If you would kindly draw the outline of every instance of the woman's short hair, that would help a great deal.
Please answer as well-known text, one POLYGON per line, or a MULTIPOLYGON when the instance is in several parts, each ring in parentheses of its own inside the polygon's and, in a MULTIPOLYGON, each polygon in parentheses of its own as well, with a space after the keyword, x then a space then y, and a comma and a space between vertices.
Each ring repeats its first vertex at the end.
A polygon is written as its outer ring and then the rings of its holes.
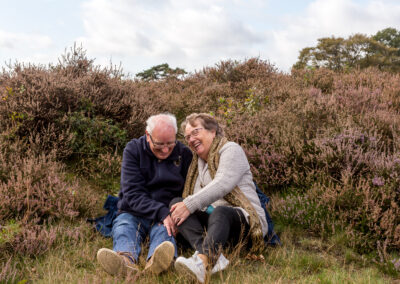
POLYGON ((146 123, 146 131, 151 134, 152 134, 157 122, 161 120, 169 124, 174 128, 175 132, 176 135, 177 131, 177 122, 176 118, 173 114, 166 112, 168 113, 163 113, 150 116, 147 120, 146 123))
POLYGON ((198 120, 204 129, 211 131, 215 131, 216 132, 216 136, 220 136, 220 137, 224 136, 224 133, 222 128, 219 124, 218 122, 213 116, 206 113, 193 113, 186 117, 186 118, 181 124, 181 131, 184 133, 187 124, 191 124, 189 125, 194 126, 198 120))

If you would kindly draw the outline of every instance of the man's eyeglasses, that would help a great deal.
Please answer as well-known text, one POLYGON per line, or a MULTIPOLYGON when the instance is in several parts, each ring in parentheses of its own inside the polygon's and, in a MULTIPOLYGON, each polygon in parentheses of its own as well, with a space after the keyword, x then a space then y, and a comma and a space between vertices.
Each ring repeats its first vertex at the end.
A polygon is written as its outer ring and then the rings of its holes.
POLYGON ((189 141, 191 137, 195 137, 198 136, 198 135, 200 131, 201 130, 205 128, 200 127, 198 128, 193 129, 189 135, 184 136, 184 140, 185 138, 186 142, 190 142, 189 141))
POLYGON ((153 140, 151 135, 149 132, 149 136, 154 148, 154 149, 161 150, 166 147, 171 148, 175 146, 177 142, 178 141, 164 143, 154 142, 154 140, 153 140))

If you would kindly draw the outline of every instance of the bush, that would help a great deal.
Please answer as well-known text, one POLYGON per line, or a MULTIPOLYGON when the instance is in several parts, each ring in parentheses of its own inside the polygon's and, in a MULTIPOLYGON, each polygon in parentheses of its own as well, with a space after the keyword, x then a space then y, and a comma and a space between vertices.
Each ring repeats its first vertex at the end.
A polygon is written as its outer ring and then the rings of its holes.
POLYGON ((366 252, 377 248, 380 238, 389 249, 399 249, 400 159, 400 118, 398 111, 400 104, 400 75, 387 73, 374 69, 355 70, 339 74, 327 69, 307 70, 293 70, 291 75, 279 73, 270 63, 254 58, 242 62, 225 61, 180 79, 176 77, 147 82, 127 79, 119 69, 104 69, 94 66, 81 49, 75 49, 63 56, 58 65, 46 67, 16 65, 0 74, 0 128, 2 144, 0 171, 1 203, 0 218, 11 219, 25 218, 33 224, 50 220, 67 219, 89 212, 93 206, 84 202, 98 200, 75 182, 65 180, 64 162, 68 164, 84 177, 109 192, 117 192, 122 149, 128 140, 144 134, 146 119, 153 114, 166 111, 176 114, 179 122, 192 112, 213 113, 225 128, 226 137, 241 144, 247 154, 255 180, 266 193, 275 195, 272 208, 273 217, 284 224, 297 224, 312 232, 325 235, 340 229, 348 235, 348 245, 366 252))
POLYGON ((63 122, 70 127, 70 132, 74 135, 70 142, 73 153, 79 156, 85 157, 103 153, 107 153, 111 151, 121 151, 127 142, 127 135, 126 130, 124 130, 115 125, 112 119, 106 119, 99 117, 90 118, 85 116, 81 113, 72 113, 63 118, 63 122))

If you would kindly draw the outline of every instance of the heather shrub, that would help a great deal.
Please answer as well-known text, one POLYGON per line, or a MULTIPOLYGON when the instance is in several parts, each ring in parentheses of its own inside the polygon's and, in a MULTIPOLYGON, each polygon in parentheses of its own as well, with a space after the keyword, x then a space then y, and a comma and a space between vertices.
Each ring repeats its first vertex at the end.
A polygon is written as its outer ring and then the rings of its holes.
POLYGON ((400 216, 400 209, 395 195, 390 189, 383 187, 381 183, 363 179, 356 184, 352 182, 350 173, 348 173, 348 180, 342 185, 332 183, 328 185, 320 184, 315 184, 312 189, 303 194, 290 194, 285 199, 281 199, 273 203, 272 210, 275 214, 276 218, 286 223, 295 224, 307 229, 311 229, 314 231, 326 236, 337 231, 342 231, 346 233, 348 245, 356 248, 361 252, 365 253, 375 249, 378 247, 379 242, 384 242, 389 250, 398 248, 400 239, 400 216))
POLYGON ((23 220, 26 223, 41 223, 48 221, 63 219, 71 219, 77 216, 81 213, 85 213, 92 206, 96 199, 83 200, 85 192, 76 181, 66 181, 63 171, 64 167, 62 164, 54 160, 54 156, 42 155, 37 157, 28 152, 23 155, 16 153, 7 153, 2 149, 0 152, 2 162, 1 167, 2 177, 3 181, 0 182, 0 198, 1 202, 0 213, 0 219, 4 221, 11 219, 23 220))
POLYGON ((5 283, 15 283, 18 279, 18 269, 16 268, 16 264, 13 265, 12 262, 12 257, 10 257, 5 261, 4 261, 2 266, 0 269, 0 282, 5 283))
POLYGON ((87 59, 83 50, 75 48, 60 59, 60 63, 55 66, 16 65, 0 74, 0 125, 2 144, 0 171, 1 203, 0 218, 13 219, 24 218, 33 223, 72 218, 89 213, 99 199, 75 180, 65 178, 64 162, 68 164, 68 168, 97 187, 108 193, 118 192, 121 157, 121 151, 129 139, 143 135, 147 118, 154 113, 168 111, 175 114, 180 122, 191 112, 205 112, 214 114, 225 127, 227 138, 241 144, 247 154, 256 183, 269 195, 274 194, 271 210, 274 218, 282 224, 292 224, 325 236, 341 230, 348 238, 348 245, 365 252, 377 248, 380 239, 387 249, 399 249, 400 159, 399 142, 400 122, 398 112, 400 104, 400 75, 387 73, 374 69, 354 70, 342 73, 336 73, 328 69, 293 70, 290 75, 280 73, 269 63, 256 58, 243 61, 224 61, 181 79, 174 77, 151 81, 132 80, 125 77, 120 69, 94 67, 94 60, 87 59), (47 210, 38 209, 44 195, 47 210))
POLYGON ((24 226, 23 230, 13 238, 13 240, 3 245, 3 251, 10 251, 12 250, 14 254, 18 254, 26 256, 39 256, 45 253, 50 250, 53 246, 56 240, 57 235, 57 231, 56 227, 51 227, 48 229, 42 225, 35 225, 29 224, 24 226))
POLYGON ((11 135, 26 142, 40 140, 35 146, 38 150, 48 153, 52 150, 56 150, 57 157, 66 159, 74 152, 83 150, 91 152, 95 149, 80 149, 86 147, 84 140, 89 139, 88 147, 99 149, 105 147, 115 149, 126 143, 126 136, 134 137, 142 133, 145 118, 157 111, 149 95, 141 93, 139 85, 123 79, 120 69, 102 68, 93 65, 93 61, 87 59, 83 50, 75 49, 63 56, 58 65, 49 67, 17 64, 0 74, 0 130, 8 129, 11 135))
MULTIPOLYGON (((172 78, 168 80, 157 82, 151 82, 146 86, 151 94, 156 96, 160 103, 161 109, 173 112, 177 117, 178 121, 182 121, 188 114, 195 112, 209 112, 228 119, 235 115, 235 111, 244 112, 247 108, 261 109, 262 105, 258 102, 264 103, 262 97, 267 96, 271 90, 271 86, 275 85, 274 79, 277 75, 274 67, 266 62, 258 59, 252 59, 242 62, 232 62, 234 61, 221 62, 214 67, 208 67, 190 76, 186 76, 184 80, 180 80, 172 78), (260 87, 268 84, 268 89, 260 87)), ((141 87, 146 87, 142 83, 141 87)))
POLYGON ((0 244, 1 251, 0 258, 6 258, 11 253, 23 256, 38 257, 59 246, 74 246, 83 241, 92 238, 94 234, 88 230, 92 230, 86 223, 80 223, 75 226, 71 226, 70 224, 62 222, 56 225, 49 226, 46 224, 39 225, 31 224, 24 224, 14 236, 6 242, 0 244))
POLYGON ((396 162, 400 156, 397 147, 399 123, 397 111, 393 111, 393 102, 400 89, 397 75, 384 74, 375 70, 368 70, 345 74, 338 74, 328 70, 319 70, 303 71, 287 76, 274 76, 274 80, 281 84, 274 85, 275 89, 266 95, 267 86, 259 82, 257 86, 261 104, 261 108, 240 108, 242 102, 231 97, 229 102, 226 98, 224 112, 217 113, 220 119, 227 124, 226 130, 228 137, 240 143, 247 153, 255 179, 266 192, 280 191, 282 196, 273 201, 273 216, 283 223, 299 225, 306 229, 325 235, 330 234, 338 230, 345 231, 349 239, 348 244, 364 252, 377 248, 378 240, 383 238, 387 247, 391 249, 398 249, 399 227, 398 211, 399 197, 396 162))
POLYGON ((91 158, 82 159, 79 164, 75 167, 74 171, 85 177, 93 184, 105 189, 108 194, 113 194, 117 195, 119 190, 120 182, 120 176, 122 160, 122 155, 115 151, 114 153, 110 153, 100 154, 98 156, 91 158))
POLYGON ((319 89, 324 93, 331 93, 334 85, 335 79, 338 73, 336 73, 332 70, 324 68, 319 68, 317 69, 314 68, 310 69, 292 69, 291 73, 294 78, 298 83, 307 87, 313 87, 319 89))

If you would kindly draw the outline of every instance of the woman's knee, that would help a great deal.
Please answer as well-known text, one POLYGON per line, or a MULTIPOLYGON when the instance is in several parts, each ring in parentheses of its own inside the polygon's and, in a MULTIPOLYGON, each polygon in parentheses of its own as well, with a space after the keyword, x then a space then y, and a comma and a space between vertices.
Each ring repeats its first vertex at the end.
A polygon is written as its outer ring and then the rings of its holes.
POLYGON ((230 217, 232 213, 230 209, 232 208, 224 206, 223 206, 219 206, 215 208, 210 215, 208 221, 208 225, 218 223, 223 223, 230 224, 230 217))
POLYGON ((171 206, 173 205, 184 200, 183 199, 182 197, 176 197, 174 198, 173 198, 169 204, 169 208, 173 207, 171 206))
POLYGON ((232 208, 225 206, 219 206, 215 208, 214 209, 210 215, 210 218, 222 217, 229 216, 231 214, 232 208))

